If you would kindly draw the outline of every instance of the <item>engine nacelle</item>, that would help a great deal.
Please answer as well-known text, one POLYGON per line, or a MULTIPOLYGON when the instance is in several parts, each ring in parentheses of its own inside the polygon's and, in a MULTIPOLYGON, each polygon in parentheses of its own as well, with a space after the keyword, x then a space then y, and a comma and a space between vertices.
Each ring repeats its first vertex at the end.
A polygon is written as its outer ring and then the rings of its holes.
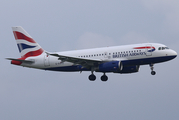
POLYGON ((99 65, 98 69, 95 71, 100 72, 116 72, 122 70, 122 63, 119 61, 109 61, 111 62, 106 62, 99 65))
POLYGON ((118 61, 109 61, 111 62, 107 62, 100 64, 96 70, 96 72, 107 72, 122 73, 132 73, 140 71, 139 70, 140 65, 139 67, 139 65, 135 65, 131 66, 123 65, 122 62, 118 61))

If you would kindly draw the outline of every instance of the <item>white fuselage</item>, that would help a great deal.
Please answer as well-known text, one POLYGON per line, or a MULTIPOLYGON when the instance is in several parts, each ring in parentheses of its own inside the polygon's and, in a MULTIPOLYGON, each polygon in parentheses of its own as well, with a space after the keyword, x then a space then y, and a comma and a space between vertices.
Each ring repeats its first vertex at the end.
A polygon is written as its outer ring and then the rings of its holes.
MULTIPOLYGON (((121 61, 127 64, 132 65, 138 65, 153 64, 167 61, 176 57, 177 53, 174 51, 170 49, 166 49, 168 48, 164 45, 155 43, 145 43, 143 44, 139 44, 129 45, 110 47, 98 48, 90 49, 78 50, 62 52, 57 52, 57 54, 61 55, 74 57, 77 58, 89 59, 105 61, 121 61), (146 46, 151 46, 151 48, 143 48, 146 46), (156 48, 155 49, 155 50, 151 52, 152 47, 156 48), (166 48, 162 50, 159 50, 160 47, 166 48), (133 49, 135 48, 140 48, 138 49, 133 49)), ((37 68, 41 69, 52 70, 56 68, 64 67, 64 70, 56 69, 56 71, 82 71, 84 70, 75 69, 73 70, 65 69, 65 67, 77 66, 78 64, 63 61, 58 59, 58 57, 48 55, 44 52, 42 55, 35 57, 30 57, 25 60, 31 60, 36 61, 32 64, 24 64, 23 62, 22 66, 37 68)))
POLYGON ((127 73, 134 73, 139 71, 140 65, 146 65, 146 64, 150 65, 152 75, 155 75, 157 73, 152 69, 154 69, 153 65, 157 63, 168 61, 175 58, 177 55, 176 51, 170 49, 166 46, 162 44, 154 43, 148 43, 128 45, 109 47, 98 48, 79 50, 70 51, 62 52, 48 52, 43 49, 22 27, 18 26, 12 27, 13 33, 20 53, 21 57, 17 59, 15 58, 8 58, 6 59, 11 60, 11 64, 27 67, 40 69, 44 70, 59 71, 71 72, 76 71, 91 71, 91 75, 89 75, 89 80, 94 81, 96 77, 93 72, 102 72, 101 81, 106 81, 109 79, 106 75, 107 72, 120 73, 122 74, 127 73))

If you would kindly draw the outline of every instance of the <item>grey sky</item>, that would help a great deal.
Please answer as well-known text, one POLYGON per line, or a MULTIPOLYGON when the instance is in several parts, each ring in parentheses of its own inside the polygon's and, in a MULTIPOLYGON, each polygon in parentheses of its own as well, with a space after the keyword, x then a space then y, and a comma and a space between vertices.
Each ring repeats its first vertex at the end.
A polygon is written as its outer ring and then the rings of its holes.
POLYGON ((108 0, 110 1, 94 0, 53 0, 49 1, 45 0, 41 0, 37 1, 33 0, 8 0, 0 2, 0 18, 1 23, 0 32, 1 39, 0 46, 1 57, 0 62, 1 66, 0 71, 0 120, 50 120, 48 119, 56 120, 85 120, 99 119, 107 120, 111 119, 116 120, 120 119, 125 120, 156 120, 160 119, 165 120, 175 120, 179 119, 179 98, 178 94, 179 90, 178 58, 168 62, 155 65, 156 76, 151 76, 149 66, 142 66, 138 73, 125 75, 119 74, 108 74, 109 80, 105 83, 100 80, 101 73, 96 73, 97 79, 95 82, 91 82, 87 79, 90 72, 76 73, 70 73, 43 71, 34 69, 20 67, 11 65, 5 58, 10 57, 19 58, 20 56, 11 28, 13 26, 22 26, 46 51, 60 51, 99 47, 137 43, 150 42, 162 43, 179 52, 179 9, 177 0, 138 0, 134 1, 128 0, 108 0))

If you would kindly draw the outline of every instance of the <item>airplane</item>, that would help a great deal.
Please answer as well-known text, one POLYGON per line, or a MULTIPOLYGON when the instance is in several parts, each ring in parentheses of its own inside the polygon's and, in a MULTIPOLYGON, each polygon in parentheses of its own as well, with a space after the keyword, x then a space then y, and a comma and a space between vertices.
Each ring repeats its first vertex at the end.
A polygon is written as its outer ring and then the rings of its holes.
POLYGON ((75 72, 90 71, 91 73, 88 77, 90 81, 94 81, 97 79, 93 72, 100 72, 104 74, 100 77, 103 82, 108 80, 106 73, 119 73, 121 74, 134 73, 138 72, 141 65, 149 65, 151 70, 151 74, 154 75, 157 73, 154 70, 154 64, 168 61, 173 59, 178 56, 174 50, 170 49, 165 45, 157 43, 149 43, 135 44, 129 45, 117 46, 98 48, 79 50, 59 52, 48 52, 43 49, 22 27, 18 26, 16 27, 12 27, 15 39, 17 43, 18 48, 21 55, 21 58, 16 59, 12 58, 5 58, 11 60, 11 64, 26 67, 39 69, 44 70, 56 71, 67 72, 75 72))

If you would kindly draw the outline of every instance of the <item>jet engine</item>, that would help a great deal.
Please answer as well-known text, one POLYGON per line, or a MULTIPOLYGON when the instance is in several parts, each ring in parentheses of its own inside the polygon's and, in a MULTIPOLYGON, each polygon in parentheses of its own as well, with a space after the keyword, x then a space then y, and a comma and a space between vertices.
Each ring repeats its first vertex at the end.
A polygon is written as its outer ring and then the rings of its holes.
POLYGON ((96 72, 107 72, 122 73, 131 73, 138 72, 139 71, 139 67, 141 66, 137 65, 131 65, 133 66, 126 65, 122 65, 124 64, 120 61, 109 61, 111 62, 106 62, 99 65, 98 70, 97 68, 96 72))

